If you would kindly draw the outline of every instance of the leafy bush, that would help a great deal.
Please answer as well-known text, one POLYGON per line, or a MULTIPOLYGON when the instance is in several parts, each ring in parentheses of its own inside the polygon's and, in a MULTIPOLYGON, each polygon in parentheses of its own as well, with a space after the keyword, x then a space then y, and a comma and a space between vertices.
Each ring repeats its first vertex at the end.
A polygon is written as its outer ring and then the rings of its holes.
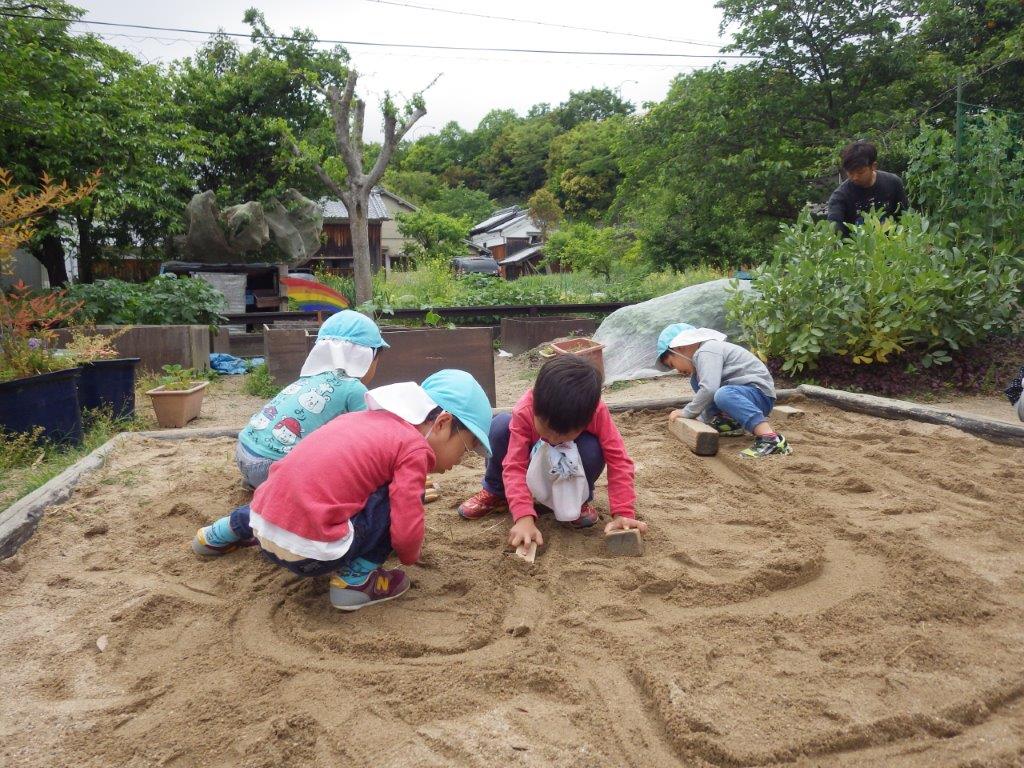
POLYGON ((197 278, 181 278, 168 274, 158 276, 143 284, 128 283, 117 279, 102 280, 89 284, 75 284, 68 291, 69 299, 83 304, 78 317, 81 322, 120 324, 126 325, 139 324, 169 325, 178 324, 215 324, 223 320, 221 313, 226 305, 223 294, 204 280, 197 278))
POLYGON ((951 229, 934 227, 920 215, 910 211, 897 223, 871 215, 845 239, 837 236, 829 222, 812 223, 805 214, 794 226, 785 227, 772 259, 754 273, 755 296, 736 294, 729 302, 730 317, 743 328, 746 339, 763 359, 781 358, 783 371, 796 372, 813 367, 821 356, 837 356, 859 364, 884 363, 900 353, 912 353, 924 367, 950 360, 950 351, 976 344, 993 333, 1014 328, 1021 310, 1018 295, 1024 260, 997 248, 990 248, 979 238, 962 239, 957 245, 951 229))
POLYGON ((269 399, 277 395, 280 390, 270 375, 266 364, 261 364, 253 367, 249 373, 245 378, 243 388, 246 393, 255 396, 269 399))
POLYGON ((915 205, 933 220, 956 225, 958 238, 979 236, 989 245, 1022 251, 1024 246, 1019 234, 1024 230, 1024 142, 1013 133, 1006 118, 989 114, 972 117, 964 126, 960 157, 958 161, 954 134, 938 128, 924 127, 912 146, 913 159, 908 170, 909 191, 915 205))
POLYGON ((630 244, 628 235, 618 228, 611 227, 597 228, 585 223, 576 223, 562 228, 552 234, 546 246, 545 252, 549 260, 567 265, 576 270, 584 270, 604 276, 607 281, 611 281, 611 274, 616 265, 621 263, 630 244))
POLYGON ((466 254, 465 236, 471 225, 469 218, 457 218, 444 214, 421 209, 415 212, 401 213, 397 216, 399 231, 406 240, 406 251, 418 265, 428 262, 441 262, 446 269, 452 259, 466 254))

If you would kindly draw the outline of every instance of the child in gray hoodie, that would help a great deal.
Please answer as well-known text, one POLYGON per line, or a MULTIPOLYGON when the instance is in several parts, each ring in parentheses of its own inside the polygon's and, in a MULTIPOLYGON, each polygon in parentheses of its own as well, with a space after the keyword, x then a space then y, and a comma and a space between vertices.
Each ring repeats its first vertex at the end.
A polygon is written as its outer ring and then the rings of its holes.
POLYGON ((684 323, 676 323, 665 328, 658 338, 658 364, 691 376, 691 385, 695 393, 694 400, 680 412, 683 418, 700 418, 723 435, 742 435, 746 430, 755 436, 754 445, 741 452, 744 456, 755 457, 792 453, 784 436, 773 429, 767 419, 774 406, 776 396, 773 379, 766 366, 748 350, 726 341, 726 335, 712 329, 694 327, 684 323))

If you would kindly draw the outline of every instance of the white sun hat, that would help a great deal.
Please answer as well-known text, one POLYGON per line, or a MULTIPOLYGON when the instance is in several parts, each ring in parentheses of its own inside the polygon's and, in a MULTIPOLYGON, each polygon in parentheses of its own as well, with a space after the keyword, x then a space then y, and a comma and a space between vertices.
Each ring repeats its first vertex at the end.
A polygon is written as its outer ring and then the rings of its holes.
POLYGON ((709 341, 724 341, 728 335, 714 329, 706 328, 690 328, 682 331, 672 338, 669 347, 682 347, 709 341))

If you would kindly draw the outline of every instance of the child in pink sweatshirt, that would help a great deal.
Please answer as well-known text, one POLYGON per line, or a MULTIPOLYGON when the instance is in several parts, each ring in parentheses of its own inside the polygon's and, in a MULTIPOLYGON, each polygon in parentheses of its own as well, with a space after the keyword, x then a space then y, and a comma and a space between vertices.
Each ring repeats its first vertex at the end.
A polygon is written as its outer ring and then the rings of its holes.
MULTIPOLYGON (((557 484, 580 489, 576 503, 567 516, 555 508, 556 518, 578 528, 593 526, 599 517, 591 502, 595 482, 607 464, 609 501, 612 518, 604 531, 635 528, 645 533, 647 525, 635 519, 634 465, 600 395, 602 383, 599 371, 580 357, 559 356, 543 364, 532 390, 527 391, 509 414, 497 414, 490 423, 489 438, 493 453, 487 464, 482 490, 459 506, 459 514, 466 519, 477 519, 495 512, 511 511, 514 522, 509 534, 509 545, 517 546, 531 542, 543 545, 543 537, 536 525, 535 492, 546 494, 557 484)), ((557 489, 549 497, 560 498, 557 489)))
POLYGON ((331 575, 330 596, 333 607, 349 611, 398 597, 410 587, 404 571, 381 567, 393 551, 404 565, 417 562, 424 536, 424 511, 421 497, 428 472, 445 472, 459 462, 466 451, 475 450, 491 455, 487 432, 492 412, 486 394, 469 373, 449 369, 433 374, 420 385, 410 383, 389 385, 366 392, 367 411, 342 414, 310 434, 272 466, 268 478, 256 491, 251 503, 199 530, 192 542, 192 550, 200 556, 219 556, 244 546, 259 546, 268 560, 301 576, 331 575))

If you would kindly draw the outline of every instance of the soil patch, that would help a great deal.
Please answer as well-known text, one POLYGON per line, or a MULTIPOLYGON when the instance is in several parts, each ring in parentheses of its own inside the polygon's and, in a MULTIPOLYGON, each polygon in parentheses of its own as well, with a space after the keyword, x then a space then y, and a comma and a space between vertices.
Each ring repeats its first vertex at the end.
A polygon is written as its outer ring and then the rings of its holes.
MULTIPOLYGON (((651 524, 643 558, 609 558, 599 530, 571 531, 542 516, 548 547, 532 567, 504 551, 507 518, 464 522, 452 507, 479 486, 480 459, 440 477, 442 500, 429 506, 423 562, 409 570, 415 587, 399 601, 347 615, 329 607, 326 579, 300 580, 247 551, 200 563, 187 548, 195 528, 242 502, 230 439, 173 443, 140 440, 122 449, 66 503, 49 510, 33 540, 0 567, 0 660, 5 688, 0 704, 0 764, 24 766, 376 766, 475 766, 1018 765, 1024 750, 1024 479, 1019 470, 1022 450, 984 442, 946 427, 886 421, 803 403, 808 415, 786 432, 795 454, 754 463, 736 455, 746 442, 729 440, 715 459, 697 458, 666 433, 663 413, 616 416, 637 465, 640 514, 651 524)), ((596 504, 607 515, 603 482, 596 504)))

